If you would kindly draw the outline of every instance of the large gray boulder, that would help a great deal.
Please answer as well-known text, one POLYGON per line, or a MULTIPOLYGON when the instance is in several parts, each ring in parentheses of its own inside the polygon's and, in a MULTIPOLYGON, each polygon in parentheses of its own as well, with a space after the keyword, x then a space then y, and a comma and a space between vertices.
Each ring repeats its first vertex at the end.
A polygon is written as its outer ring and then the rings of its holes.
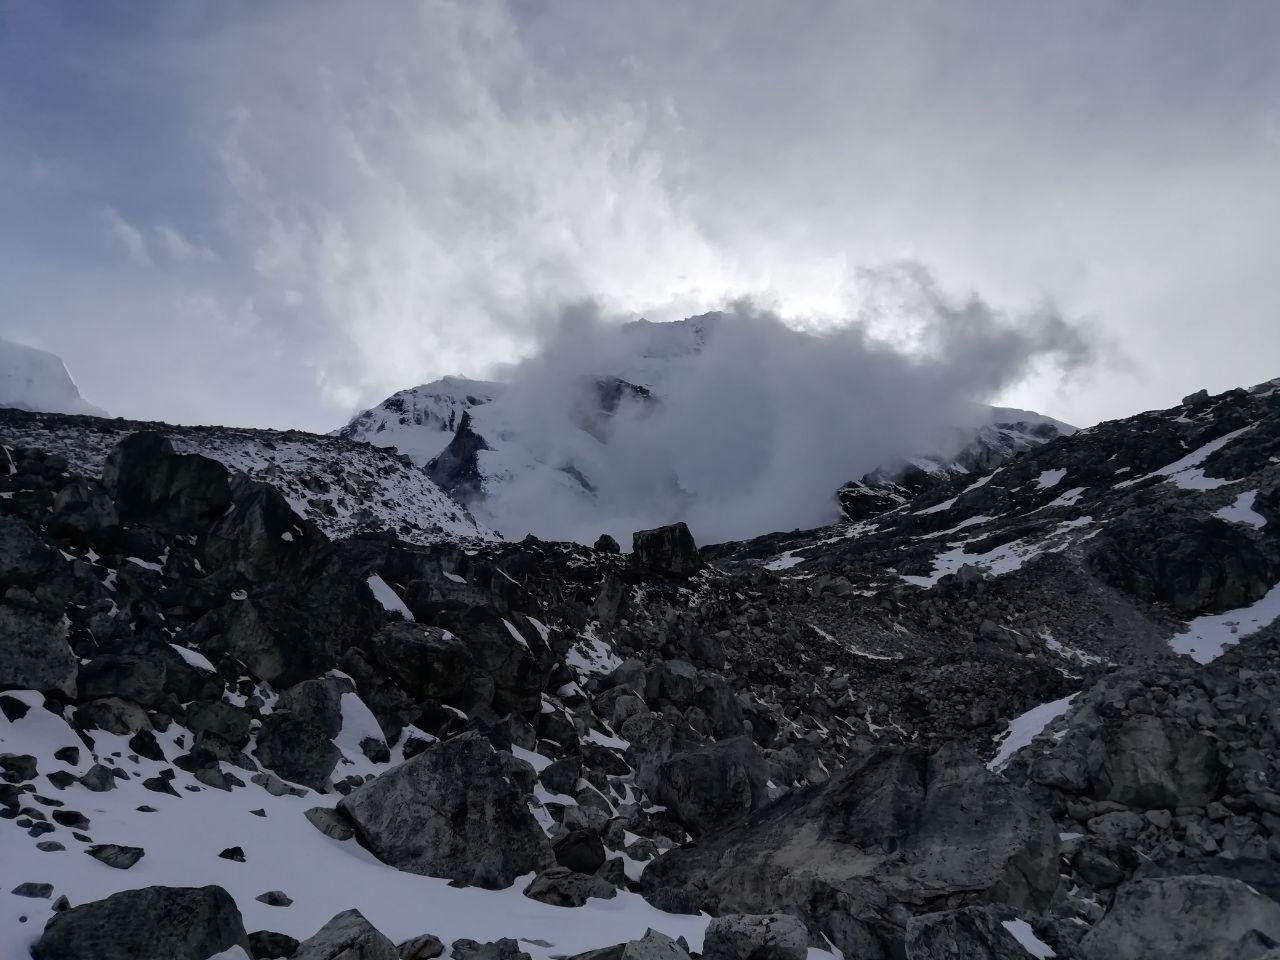
POLYGON ((808 930, 798 918, 785 914, 767 914, 763 915, 731 915, 712 919, 705 932, 702 954, 704 960, 806 960, 809 940, 808 930))
POLYGON ((1097 798, 1150 809, 1205 805, 1217 798, 1225 773, 1215 742, 1183 721, 1147 715, 1135 715, 1119 724, 1107 724, 1088 748, 1089 775, 1097 798))
POLYGON ((671 525, 634 532, 631 562, 642 569, 677 578, 689 577, 701 570, 703 563, 692 535, 684 521, 671 525))
POLYGON ((230 895, 220 887, 182 888, 154 886, 124 892, 77 906, 52 917, 31 952, 35 960, 205 960, 238 946, 248 952, 249 942, 238 908, 230 895))
POLYGON ((495 751, 481 734, 473 732, 431 746, 418 755, 349 793, 338 807, 351 820, 361 841, 382 861, 407 872, 445 878, 492 889, 510 886, 517 877, 552 865, 551 846, 528 808, 529 797, 520 785, 513 757, 495 751))
POLYGON ((292 960, 399 960, 399 953, 395 945, 368 922, 358 910, 352 909, 336 915, 314 935, 301 943, 292 960))
POLYGON ((673 817, 696 837, 723 824, 726 820, 757 810, 769 801, 768 766, 756 745, 747 737, 740 737, 676 754, 656 768, 655 801, 667 806, 673 817))
POLYGON ((657 906, 713 913, 791 913, 827 936, 847 955, 876 957, 901 950, 908 915, 969 904, 1005 903, 1019 909, 1044 909, 1059 882, 1057 831, 1047 816, 1018 788, 986 770, 976 757, 956 745, 930 752, 916 747, 882 746, 858 743, 846 767, 824 785, 793 793, 745 819, 652 861, 641 879, 647 897, 657 906))
POLYGON ((1082 951, 1091 960, 1256 960, 1280 942, 1280 904, 1237 880, 1212 876, 1183 876, 1135 880, 1120 889, 1110 910, 1082 941, 1082 951))
POLYGON ((48 693, 58 692, 70 696, 75 696, 78 671, 78 661, 68 642, 66 626, 63 622, 36 612, 0 604, 0 689, 32 689, 48 693))

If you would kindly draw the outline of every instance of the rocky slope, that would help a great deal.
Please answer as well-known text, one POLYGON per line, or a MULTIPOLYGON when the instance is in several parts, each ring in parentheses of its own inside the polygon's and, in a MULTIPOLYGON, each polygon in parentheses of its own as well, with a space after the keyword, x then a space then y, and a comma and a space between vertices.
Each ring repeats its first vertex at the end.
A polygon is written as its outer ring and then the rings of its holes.
POLYGON ((124 437, 144 429, 164 434, 181 451, 206 455, 247 476, 270 484, 281 492, 298 515, 315 523, 327 536, 337 538, 370 531, 390 531, 410 542, 427 543, 448 539, 460 542, 491 540, 497 536, 474 519, 467 509, 440 490, 420 468, 398 454, 362 443, 297 431, 176 425, 82 416, 65 416, 0 408, 0 439, 6 446, 39 449, 65 462, 62 469, 98 477, 110 450, 124 437))
POLYGON ((638 532, 626 556, 606 537, 595 544, 413 541, 384 532, 334 538, 294 509, 288 494, 189 446, 180 431, 119 431, 93 460, 50 454, 84 442, 78 418, 44 418, 6 435, 0 523, 0 954, 62 960, 92 957, 503 958, 570 956, 729 960, 836 955, 873 958, 1258 958, 1280 942, 1280 630, 1273 605, 1280 573, 1280 392, 1266 384, 1065 436, 861 522, 698 550, 682 525, 638 532))

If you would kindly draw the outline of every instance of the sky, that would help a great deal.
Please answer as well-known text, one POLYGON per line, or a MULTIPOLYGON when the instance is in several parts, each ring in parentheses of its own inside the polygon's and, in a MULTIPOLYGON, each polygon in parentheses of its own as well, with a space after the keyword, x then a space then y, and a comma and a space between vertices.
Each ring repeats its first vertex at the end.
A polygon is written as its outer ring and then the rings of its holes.
POLYGON ((855 327, 907 354, 924 349, 917 332, 978 302, 1010 329, 1052 315, 1089 343, 1088 363, 1026 355, 1012 377, 975 377, 974 399, 1032 408, 1080 425, 1171 404, 1195 389, 1223 390, 1280 375, 1280 5, 1269 0, 1076 2, 855 2, 479 0, 371 4, 330 0, 97 0, 93 3, 0 1, 0 335, 61 354, 87 398, 116 416, 329 430, 396 390, 448 374, 483 376, 558 344, 559 316, 586 300, 609 322, 676 319, 748 301, 795 328, 838 333, 855 327))

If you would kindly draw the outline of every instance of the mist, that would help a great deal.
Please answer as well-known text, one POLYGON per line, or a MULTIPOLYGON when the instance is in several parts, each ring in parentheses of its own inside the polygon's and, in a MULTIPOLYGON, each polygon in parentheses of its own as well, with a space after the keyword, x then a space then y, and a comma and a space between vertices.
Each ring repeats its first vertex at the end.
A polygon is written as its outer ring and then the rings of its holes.
POLYGON ((478 427, 518 441, 531 457, 551 471, 491 459, 489 468, 504 474, 499 491, 478 510, 507 536, 534 535, 588 542, 606 531, 626 546, 634 530, 684 519, 701 544, 818 525, 838 518, 834 494, 839 486, 879 466, 916 454, 951 451, 959 431, 988 421, 987 403, 1031 375, 1077 376, 1098 358, 1096 339, 1086 325, 1065 319, 1048 304, 1013 315, 998 312, 977 295, 951 301, 923 268, 908 263, 877 272, 874 285, 896 290, 892 308, 882 299, 851 318, 814 327, 746 299, 682 324, 622 324, 592 303, 579 304, 549 320, 537 353, 505 372, 509 387, 494 413, 478 416, 478 427), (647 389, 650 395, 625 395, 611 416, 599 415, 595 384, 601 376, 615 376, 647 389), (876 334, 879 328, 897 332, 893 341, 876 334))

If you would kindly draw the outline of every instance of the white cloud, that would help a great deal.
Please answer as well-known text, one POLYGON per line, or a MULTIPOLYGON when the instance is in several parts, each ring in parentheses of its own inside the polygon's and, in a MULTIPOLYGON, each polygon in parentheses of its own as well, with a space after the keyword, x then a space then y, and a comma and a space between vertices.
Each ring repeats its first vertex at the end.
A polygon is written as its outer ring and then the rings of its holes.
POLYGON ((101 216, 105 223, 110 237, 117 242, 134 262, 143 265, 150 265, 152 261, 147 241, 143 232, 138 228, 124 219, 116 209, 108 207, 101 211, 101 216))

